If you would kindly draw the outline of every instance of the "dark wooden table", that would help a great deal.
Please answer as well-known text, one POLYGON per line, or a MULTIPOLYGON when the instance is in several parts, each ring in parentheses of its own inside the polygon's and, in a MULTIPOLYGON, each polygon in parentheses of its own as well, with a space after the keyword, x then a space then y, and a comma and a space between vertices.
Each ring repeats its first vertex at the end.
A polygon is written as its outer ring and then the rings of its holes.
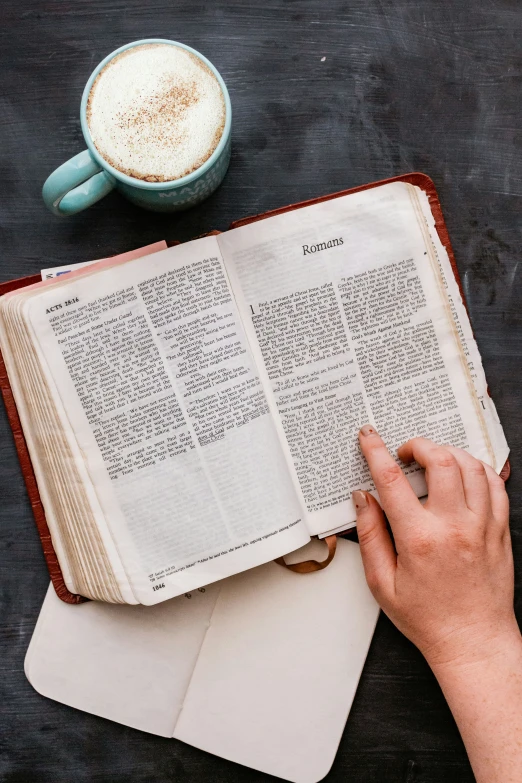
MULTIPOLYGON (((423 170, 433 177, 441 197, 490 386, 512 448, 512 527, 518 587, 522 571, 522 462, 519 420, 522 407, 522 271, 518 259, 521 235, 522 157, 521 81, 522 77, 522 12, 518 0, 262 0, 194 2, 157 0, 3 0, 0 11, 0 162, 1 279, 18 278, 46 267, 118 253, 162 238, 185 240, 245 215, 412 170, 423 170), (147 36, 180 40, 205 53, 225 77, 233 104, 233 159, 223 186, 205 204, 177 217, 142 212, 114 193, 85 213, 62 220, 47 213, 40 198, 41 183, 55 167, 84 147, 78 118, 82 88, 95 65, 114 48, 147 36)), ((38 696, 23 677, 23 658, 49 581, 3 409, 0 415, 0 783, 263 783, 271 778, 211 756, 176 741, 159 739, 73 710, 38 696)), ((381 618, 359 689, 328 783, 438 783, 474 780, 463 746, 438 686, 420 655, 385 619, 381 618)))

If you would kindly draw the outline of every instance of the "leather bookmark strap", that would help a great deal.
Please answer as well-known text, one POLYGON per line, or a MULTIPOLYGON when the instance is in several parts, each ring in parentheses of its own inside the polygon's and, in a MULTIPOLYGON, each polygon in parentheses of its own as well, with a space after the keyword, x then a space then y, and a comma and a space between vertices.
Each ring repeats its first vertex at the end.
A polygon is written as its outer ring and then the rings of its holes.
POLYGON ((337 541, 337 535, 330 535, 323 539, 327 546, 328 550, 328 555, 326 559, 322 561, 313 560, 309 560, 293 564, 288 564, 283 557, 277 558, 274 562, 294 572, 304 574, 321 570, 327 567, 333 559, 336 551, 337 541))

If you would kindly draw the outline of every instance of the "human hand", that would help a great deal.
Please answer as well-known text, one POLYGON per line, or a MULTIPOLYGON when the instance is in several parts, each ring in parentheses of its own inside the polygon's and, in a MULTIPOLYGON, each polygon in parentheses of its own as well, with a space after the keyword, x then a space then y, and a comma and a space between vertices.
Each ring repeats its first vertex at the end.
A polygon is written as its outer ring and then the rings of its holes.
POLYGON ((498 654, 520 636, 513 609, 514 573, 508 521, 509 505, 504 483, 492 469, 462 450, 447 446, 439 446, 423 437, 410 440, 397 451, 402 462, 416 461, 427 470, 428 500, 424 506, 419 502, 400 468, 373 427, 366 425, 361 430, 359 439, 392 531, 395 544, 391 540, 380 504, 368 493, 358 490, 352 492, 357 514, 357 529, 367 581, 374 596, 390 619, 422 652, 432 667, 479 661, 484 656, 498 654))

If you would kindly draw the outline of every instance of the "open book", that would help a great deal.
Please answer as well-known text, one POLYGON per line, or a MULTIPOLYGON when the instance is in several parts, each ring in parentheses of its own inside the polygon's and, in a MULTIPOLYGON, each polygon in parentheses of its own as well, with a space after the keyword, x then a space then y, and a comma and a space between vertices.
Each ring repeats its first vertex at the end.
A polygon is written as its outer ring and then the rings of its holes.
MULTIPOLYGON (((181 740, 203 750, 296 783, 314 783, 324 777, 333 762, 368 651, 379 609, 366 584, 358 545, 340 539, 335 560, 328 568, 303 578, 272 562, 151 608, 92 602, 72 607, 58 599, 52 587, 48 590, 25 660, 26 676, 40 694, 64 704, 153 734, 181 740)), ((316 540, 290 558, 321 556, 321 546, 316 540)))
MULTIPOLYGON (((501 472, 509 451, 487 387, 478 351, 446 250, 441 241, 426 191, 410 182, 396 181, 305 207, 123 263, 102 262, 57 279, 7 294, 0 301, 0 342, 58 559, 69 591, 108 602, 153 604, 269 561, 305 544, 312 537, 348 528, 355 520, 351 489, 374 487, 356 439, 360 425, 372 421, 392 450, 409 437, 421 435, 466 449, 501 472)), ((415 464, 404 469, 418 497, 427 492, 422 471, 415 464)))

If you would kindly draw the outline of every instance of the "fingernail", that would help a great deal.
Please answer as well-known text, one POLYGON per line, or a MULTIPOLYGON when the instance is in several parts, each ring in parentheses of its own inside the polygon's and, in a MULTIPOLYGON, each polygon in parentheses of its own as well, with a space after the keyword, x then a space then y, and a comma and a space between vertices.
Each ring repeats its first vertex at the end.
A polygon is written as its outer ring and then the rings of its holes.
POLYGON ((354 503, 357 510, 363 509, 367 507, 368 503, 365 492, 361 490, 354 490, 352 493, 352 499, 354 503))
POLYGON ((360 434, 364 436, 375 435, 379 434, 377 432, 373 426, 369 424, 365 424, 360 430, 360 434))

